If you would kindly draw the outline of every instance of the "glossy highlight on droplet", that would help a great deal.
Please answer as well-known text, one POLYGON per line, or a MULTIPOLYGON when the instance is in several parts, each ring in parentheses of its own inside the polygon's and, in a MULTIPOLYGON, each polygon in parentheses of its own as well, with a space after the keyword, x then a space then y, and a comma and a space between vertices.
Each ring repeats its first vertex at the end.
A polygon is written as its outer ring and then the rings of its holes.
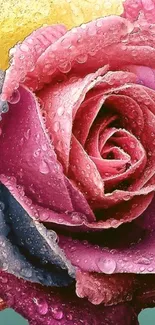
POLYGON ((16 90, 14 90, 12 95, 8 100, 9 103, 12 104, 17 104, 20 100, 20 93, 18 89, 16 90))

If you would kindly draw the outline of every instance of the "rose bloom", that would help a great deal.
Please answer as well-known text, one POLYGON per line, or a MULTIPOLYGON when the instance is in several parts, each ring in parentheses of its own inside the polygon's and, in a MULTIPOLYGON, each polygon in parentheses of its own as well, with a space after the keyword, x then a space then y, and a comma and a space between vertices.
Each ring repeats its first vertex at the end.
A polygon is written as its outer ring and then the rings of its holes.
POLYGON ((1 269, 0 274, 0 286, 1 308, 12 307, 28 319, 31 325, 134 325, 138 324, 137 316, 141 309, 147 306, 152 306, 155 298, 155 217, 154 213, 155 171, 155 7, 154 1, 133 1, 125 1, 123 15, 101 18, 67 31, 65 25, 44 26, 35 31, 10 51, 11 63, 7 71, 0 74, 1 93, 0 150, 0 243, 1 247, 0 254, 1 269))

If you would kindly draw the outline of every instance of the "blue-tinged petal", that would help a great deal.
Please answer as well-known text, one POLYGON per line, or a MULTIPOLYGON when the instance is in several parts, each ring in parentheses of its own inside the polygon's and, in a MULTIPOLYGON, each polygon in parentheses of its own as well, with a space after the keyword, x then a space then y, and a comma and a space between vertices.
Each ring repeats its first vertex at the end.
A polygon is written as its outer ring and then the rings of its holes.
POLYGON ((30 281, 38 282, 47 285, 58 286, 64 286, 71 282, 71 279, 74 275, 74 270, 70 263, 66 258, 63 252, 59 247, 57 243, 57 237, 55 232, 51 230, 47 232, 46 228, 37 221, 31 218, 21 205, 17 201, 5 186, 1 183, 0 188, 0 196, 1 206, 1 210, 0 233, 0 240, 4 249, 1 250, 0 257, 0 261, 4 267, 8 272, 27 279, 28 277, 30 281))

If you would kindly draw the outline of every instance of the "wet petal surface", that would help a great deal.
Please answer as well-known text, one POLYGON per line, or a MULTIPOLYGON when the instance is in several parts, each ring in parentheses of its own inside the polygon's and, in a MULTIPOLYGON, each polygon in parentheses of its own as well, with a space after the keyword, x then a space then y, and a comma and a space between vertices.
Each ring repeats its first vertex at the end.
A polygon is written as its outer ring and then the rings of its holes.
POLYGON ((48 290, 44 287, 40 287, 16 278, 14 276, 1 272, 0 275, 0 289, 2 298, 5 300, 8 306, 16 309, 16 311, 20 313, 29 320, 30 324, 37 325, 47 324, 48 325, 71 325, 80 324, 89 325, 90 323, 93 325, 138 325, 137 315, 130 304, 120 304, 116 306, 106 307, 95 306, 84 300, 80 300, 70 288, 67 291, 67 296, 65 290, 48 290), (3 287, 5 282, 5 288, 3 287))
POLYGON ((32 219, 23 208, 10 193, 6 186, 1 184, 0 187, 1 215, 1 246, 5 248, 1 250, 1 258, 2 268, 7 270, 8 272, 24 278, 29 278, 30 281, 39 282, 48 285, 64 285, 70 283, 71 279, 68 273, 74 277, 74 270, 57 244, 57 236, 55 232, 51 230, 47 231, 46 228, 33 218, 32 219))

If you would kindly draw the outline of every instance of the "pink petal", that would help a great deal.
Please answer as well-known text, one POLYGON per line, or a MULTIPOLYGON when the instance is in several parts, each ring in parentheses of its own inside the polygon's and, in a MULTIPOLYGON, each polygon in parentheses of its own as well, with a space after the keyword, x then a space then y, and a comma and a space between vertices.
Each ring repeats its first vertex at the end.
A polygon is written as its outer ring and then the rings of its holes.
POLYGON ((137 316, 132 306, 127 303, 109 307, 94 306, 88 302, 80 299, 75 295, 74 290, 70 288, 62 290, 52 288, 52 290, 44 287, 35 285, 29 282, 17 278, 12 275, 2 272, 0 274, 0 286, 1 296, 7 304, 7 306, 12 308, 22 315, 27 318, 31 325, 72 325, 79 324, 104 325, 138 325, 137 316))
POLYGON ((100 83, 100 79, 96 78, 103 75, 107 72, 107 66, 103 68, 92 74, 88 75, 84 78, 76 78, 72 77, 60 83, 56 83, 55 85, 51 84, 38 93, 39 97, 43 103, 45 114, 46 112, 46 125, 52 139, 56 153, 63 166, 66 172, 68 168, 70 145, 72 131, 73 119, 80 105, 84 99, 87 92, 97 84, 100 83))
POLYGON ((90 221, 95 221, 95 218, 86 200, 84 200, 82 194, 80 196, 79 191, 77 191, 74 187, 74 190, 73 189, 73 185, 70 186, 70 189, 68 183, 67 185, 70 191, 72 191, 73 190, 74 196, 75 194, 74 199, 73 204, 74 202, 75 211, 71 212, 67 211, 61 213, 57 212, 54 211, 48 208, 42 207, 41 205, 35 204, 35 200, 32 201, 30 198, 26 196, 24 189, 21 185, 17 184, 16 179, 13 177, 8 177, 4 175, 0 175, 0 181, 8 188, 10 192, 30 216, 34 219, 36 219, 43 222, 52 223, 60 225, 71 226, 80 226, 85 222, 90 221), (83 204, 80 210, 79 204, 75 204, 76 197, 78 202, 81 201, 83 204))
POLYGON ((89 243, 82 241, 71 239, 67 237, 58 237, 60 238, 59 242, 60 246, 64 251, 66 255, 74 266, 75 266, 86 272, 94 272, 107 274, 122 273, 155 274, 155 243, 154 232, 146 232, 143 239, 137 243, 130 243, 130 245, 123 247, 123 238, 122 241, 122 247, 120 248, 113 249, 102 246, 95 246, 89 243))
POLYGON ((52 44, 54 43, 65 34, 67 30, 64 25, 53 25, 51 26, 41 27, 28 36, 21 44, 17 44, 10 52, 11 54, 13 51, 13 59, 10 68, 6 72, 5 83, 3 87, 3 94, 8 100, 12 94, 13 90, 17 88, 22 82, 32 88, 35 87, 38 74, 38 59, 43 52, 52 44))
POLYGON ((114 128, 108 128, 108 125, 114 121, 116 120, 116 116, 114 113, 113 117, 110 113, 108 117, 108 115, 101 119, 102 120, 97 120, 92 127, 89 133, 85 146, 85 148, 88 154, 95 157, 99 157, 100 158, 101 156, 99 152, 99 148, 100 134, 104 133, 103 134, 103 137, 101 134, 102 139, 101 140, 103 146, 104 146, 106 142, 111 135, 114 131, 114 128), (106 129, 107 127, 107 131, 106 129))
POLYGON ((54 74, 51 69, 51 77, 59 78, 60 74, 60 71, 66 73, 66 70, 61 68, 62 61, 64 66, 67 67, 67 73, 72 70, 71 72, 81 76, 94 71, 108 63, 111 69, 117 69, 128 63, 133 64, 149 66, 151 61, 151 67, 155 66, 154 54, 155 52, 154 48, 149 46, 154 46, 154 41, 151 39, 153 31, 149 31, 149 37, 142 43, 142 41, 146 28, 139 29, 138 34, 134 33, 134 28, 136 33, 137 26, 120 17, 110 16, 111 17, 102 18, 91 22, 85 25, 85 28, 79 27, 67 32, 66 35, 53 46, 49 47, 39 59, 40 69, 40 75, 45 76, 48 70, 50 75, 50 69, 54 64, 57 68, 54 74), (94 36, 90 35, 90 29, 94 31, 94 36), (45 72, 45 65, 47 65, 47 69, 45 72), (113 53, 117 53, 117 56, 114 56, 113 53), (141 43, 144 45, 140 47, 141 43), (134 43, 136 38, 136 44, 134 43))
MULTIPOLYGON (((152 100, 149 95, 149 91, 147 94, 147 88, 140 86, 136 85, 132 86, 132 85, 125 90, 120 90, 120 92, 118 93, 128 96, 128 98, 132 98, 138 104, 141 109, 142 113, 143 113, 144 125, 142 129, 143 130, 139 136, 141 142, 147 154, 147 163, 145 169, 145 171, 142 176, 138 179, 136 179, 136 181, 132 188, 134 189, 132 190, 137 190, 138 188, 142 188, 149 180, 154 175, 155 169, 154 158, 155 160, 155 138, 154 127, 155 119, 154 115, 155 109, 155 104, 152 100)), ((141 125, 140 123, 139 130, 141 130, 141 125)))
POLYGON ((131 274, 118 274, 108 275, 95 273, 83 272, 78 269, 76 276, 76 292, 79 298, 87 298, 92 304, 97 305, 103 303, 105 306, 112 305, 132 300, 132 296, 135 290, 136 290, 135 275, 131 274))
MULTIPOLYGON (((141 30, 136 34, 131 32, 134 30, 134 25, 128 21, 120 17, 114 16, 103 18, 91 22, 85 25, 85 28, 80 26, 69 31, 55 43, 47 48, 43 54, 39 58, 36 65, 39 66, 38 79, 32 89, 38 89, 38 82, 39 84, 39 88, 43 86, 43 83, 51 82, 52 78, 55 80, 60 80, 63 74, 69 73, 72 68, 72 73, 79 77, 95 71, 99 68, 109 63, 111 69, 118 69, 118 67, 128 64, 139 64, 147 66, 151 63, 151 67, 155 66, 154 55, 155 51, 152 47, 147 47, 144 42, 142 47, 138 46, 145 31, 141 30), (139 39, 136 46, 134 45, 133 33, 136 40, 139 39), (113 53, 117 53, 117 56, 114 56, 113 53), (93 29, 93 35, 90 33, 93 29), (124 45, 123 40, 127 42, 124 45)), ((10 92, 6 81, 3 87, 3 98, 8 99, 8 90, 10 96, 15 88, 10 85, 10 92)), ((151 37, 151 30, 149 36, 149 42, 151 37)), ((9 81, 12 78, 10 72, 9 81)))
POLYGON ((14 105, 9 104, 9 112, 4 117, 2 121, 2 134, 0 138, 0 150, 1 154, 0 161, 0 173, 10 176, 14 176, 16 179, 18 184, 24 186, 26 195, 42 206, 54 209, 59 212, 67 210, 68 211, 73 211, 73 207, 65 182, 65 178, 63 174, 61 165, 58 163, 57 158, 52 145, 45 130, 44 124, 41 116, 38 103, 34 95, 28 90, 28 89, 20 87, 20 101, 14 105))
POLYGON ((95 199, 95 198, 99 200, 103 197, 104 189, 104 185, 102 181, 102 179, 95 165, 91 159, 89 157, 78 141, 73 135, 72 137, 72 141, 70 153, 70 157, 69 176, 70 178, 76 181, 76 182, 89 199, 95 199))
POLYGON ((79 142, 84 146, 91 127, 100 109, 104 102, 106 97, 102 95, 95 95, 93 97, 93 93, 94 89, 92 91, 92 97, 88 98, 90 99, 85 99, 83 103, 81 105, 76 114, 73 127, 73 133, 79 142))
POLYGON ((154 0, 125 0, 123 3, 124 7, 124 11, 122 16, 125 17, 131 21, 134 21, 138 19, 139 15, 143 15, 148 22, 153 23, 155 22, 155 4, 154 0))

